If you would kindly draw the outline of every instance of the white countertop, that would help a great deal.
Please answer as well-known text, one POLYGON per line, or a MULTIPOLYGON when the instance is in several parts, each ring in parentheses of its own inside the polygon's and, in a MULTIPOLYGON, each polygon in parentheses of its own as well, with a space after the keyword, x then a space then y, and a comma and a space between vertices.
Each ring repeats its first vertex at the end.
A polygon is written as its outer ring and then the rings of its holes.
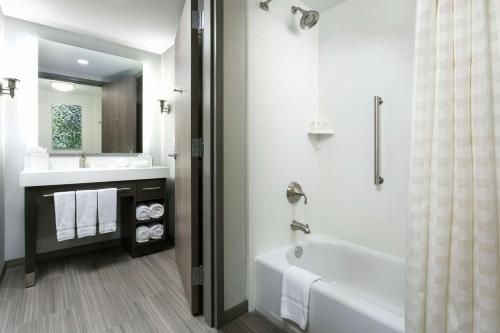
POLYGON ((55 170, 24 170, 20 172, 19 179, 19 183, 20 187, 28 187, 72 184, 105 182, 135 180, 162 178, 167 178, 169 173, 167 167, 158 167, 155 166, 146 168, 87 168, 77 169, 55 170))

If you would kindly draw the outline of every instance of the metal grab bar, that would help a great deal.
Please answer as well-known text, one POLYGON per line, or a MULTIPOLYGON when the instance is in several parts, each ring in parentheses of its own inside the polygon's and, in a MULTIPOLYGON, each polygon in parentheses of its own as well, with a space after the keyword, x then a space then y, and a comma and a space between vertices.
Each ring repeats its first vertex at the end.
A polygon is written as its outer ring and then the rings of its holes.
MULTIPOLYGON (((117 191, 122 191, 131 190, 131 188, 118 188, 117 191)), ((53 197, 54 195, 54 193, 50 194, 46 194, 42 196, 44 197, 53 197)))
POLYGON ((374 99, 374 184, 377 186, 383 184, 384 180, 380 175, 380 107, 383 103, 383 99, 379 96, 375 96, 374 99))

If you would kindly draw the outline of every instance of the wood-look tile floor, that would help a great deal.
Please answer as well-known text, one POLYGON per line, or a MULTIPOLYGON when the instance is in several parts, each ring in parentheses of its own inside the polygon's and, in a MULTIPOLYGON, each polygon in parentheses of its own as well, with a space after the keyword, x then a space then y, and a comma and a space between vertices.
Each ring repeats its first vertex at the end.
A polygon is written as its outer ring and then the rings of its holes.
POLYGON ((95 253, 45 262, 37 265, 37 285, 27 289, 23 288, 24 270, 22 266, 8 268, 0 285, 0 332, 35 332, 39 333, 72 332, 154 332, 181 333, 185 332, 262 333, 270 333, 279 332, 263 317, 254 313, 244 315, 220 330, 211 329, 204 323, 203 318, 191 316, 176 266, 173 249, 144 257, 132 259, 122 249, 113 249, 95 253))

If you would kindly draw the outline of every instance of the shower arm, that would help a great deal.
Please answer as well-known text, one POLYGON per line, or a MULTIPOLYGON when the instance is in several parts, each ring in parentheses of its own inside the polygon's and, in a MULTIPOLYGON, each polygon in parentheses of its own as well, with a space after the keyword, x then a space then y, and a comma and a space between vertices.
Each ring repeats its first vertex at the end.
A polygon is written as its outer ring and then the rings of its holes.
POLYGON ((300 11, 303 15, 307 13, 306 12, 305 10, 301 8, 296 6, 292 6, 291 9, 292 13, 295 14, 298 12, 296 11, 300 11))

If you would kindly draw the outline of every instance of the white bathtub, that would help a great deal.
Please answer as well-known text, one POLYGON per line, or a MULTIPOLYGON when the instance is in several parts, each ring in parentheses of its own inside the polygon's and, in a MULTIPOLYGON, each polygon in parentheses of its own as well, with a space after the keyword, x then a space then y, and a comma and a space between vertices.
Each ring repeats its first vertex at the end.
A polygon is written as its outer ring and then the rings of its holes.
POLYGON ((382 333, 404 332, 404 291, 405 275, 404 259, 386 254, 343 241, 321 236, 310 236, 307 241, 299 244, 304 249, 301 259, 295 256, 295 246, 278 249, 256 257, 256 310, 289 332, 302 332, 297 326, 289 321, 283 321, 280 317, 280 302, 283 271, 292 264, 322 276, 323 280, 315 283, 311 289, 309 318, 307 332, 314 333, 382 333))

